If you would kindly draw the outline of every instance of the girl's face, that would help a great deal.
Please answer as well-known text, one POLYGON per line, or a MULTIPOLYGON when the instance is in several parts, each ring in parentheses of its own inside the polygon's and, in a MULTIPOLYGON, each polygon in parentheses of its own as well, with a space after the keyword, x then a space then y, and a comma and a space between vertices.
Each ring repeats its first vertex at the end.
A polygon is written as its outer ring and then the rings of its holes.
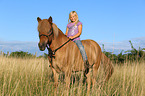
POLYGON ((70 17, 71 22, 75 22, 76 20, 76 14, 72 14, 70 17))

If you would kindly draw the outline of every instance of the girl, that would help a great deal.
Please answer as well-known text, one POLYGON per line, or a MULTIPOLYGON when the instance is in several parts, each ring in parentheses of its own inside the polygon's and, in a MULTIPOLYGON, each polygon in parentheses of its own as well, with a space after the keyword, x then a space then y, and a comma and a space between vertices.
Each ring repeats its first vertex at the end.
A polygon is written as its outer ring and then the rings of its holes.
POLYGON ((69 23, 67 25, 66 31, 65 35, 71 39, 73 40, 71 41, 74 41, 80 50, 84 63, 85 67, 85 73, 86 75, 89 71, 89 64, 87 56, 83 45, 82 44, 81 39, 80 41, 80 36, 82 32, 82 23, 79 21, 78 16, 76 12, 77 11, 72 11, 71 13, 70 11, 69 18, 69 23))

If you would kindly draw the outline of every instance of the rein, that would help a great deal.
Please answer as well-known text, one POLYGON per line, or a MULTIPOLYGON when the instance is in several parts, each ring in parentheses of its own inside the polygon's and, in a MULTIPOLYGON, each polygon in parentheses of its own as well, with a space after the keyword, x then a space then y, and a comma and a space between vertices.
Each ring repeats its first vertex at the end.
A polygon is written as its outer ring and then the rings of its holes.
POLYGON ((50 63, 52 64, 50 65, 49 66, 49 67, 53 67, 53 62, 52 58, 56 59, 55 58, 55 55, 56 51, 60 49, 61 48, 71 40, 73 39, 69 39, 69 40, 59 47, 57 49, 53 50, 47 46, 46 46, 48 50, 48 55, 51 59, 50 63))
POLYGON ((70 41, 73 39, 70 39, 67 41, 59 47, 57 49, 53 50, 47 46, 46 46, 49 52, 49 56, 55 57, 55 55, 56 51, 60 49, 61 48, 70 41))

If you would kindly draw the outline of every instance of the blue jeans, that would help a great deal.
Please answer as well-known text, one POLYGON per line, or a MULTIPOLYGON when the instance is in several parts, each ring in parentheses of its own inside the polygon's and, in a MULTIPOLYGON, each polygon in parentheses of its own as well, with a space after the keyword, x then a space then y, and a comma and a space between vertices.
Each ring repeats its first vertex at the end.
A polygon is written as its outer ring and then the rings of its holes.
POLYGON ((74 41, 78 47, 80 51, 84 62, 87 60, 88 60, 84 47, 82 44, 81 40, 76 40, 74 41))

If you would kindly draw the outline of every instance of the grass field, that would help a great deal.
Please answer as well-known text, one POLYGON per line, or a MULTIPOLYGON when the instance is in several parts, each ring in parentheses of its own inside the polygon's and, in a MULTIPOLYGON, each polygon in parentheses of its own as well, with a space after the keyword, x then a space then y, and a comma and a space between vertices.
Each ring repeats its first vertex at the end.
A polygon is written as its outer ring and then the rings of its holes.
MULTIPOLYGON (((29 59, 12 58, 2 57, 1 55, 0 60, 0 96, 52 96, 56 93, 57 95, 58 96, 67 96, 65 95, 74 96, 86 96, 86 84, 79 83, 81 82, 80 75, 81 73, 74 74, 72 77, 73 78, 72 83, 73 83, 75 79, 75 83, 70 85, 71 86, 68 92, 64 86, 65 86, 65 84, 63 75, 64 74, 60 75, 59 81, 59 84, 56 92, 54 86, 53 87, 54 82, 52 76, 52 72, 50 68, 48 68, 48 60, 44 59, 33 58, 29 59)), ((94 89, 91 89, 91 91, 90 96, 141 96, 145 96, 145 62, 138 63, 136 61, 132 63, 126 62, 122 65, 114 64, 114 72, 112 76, 108 82, 107 82, 103 87, 101 82, 103 79, 103 70, 102 65, 100 68, 98 74, 96 83, 94 89)))

